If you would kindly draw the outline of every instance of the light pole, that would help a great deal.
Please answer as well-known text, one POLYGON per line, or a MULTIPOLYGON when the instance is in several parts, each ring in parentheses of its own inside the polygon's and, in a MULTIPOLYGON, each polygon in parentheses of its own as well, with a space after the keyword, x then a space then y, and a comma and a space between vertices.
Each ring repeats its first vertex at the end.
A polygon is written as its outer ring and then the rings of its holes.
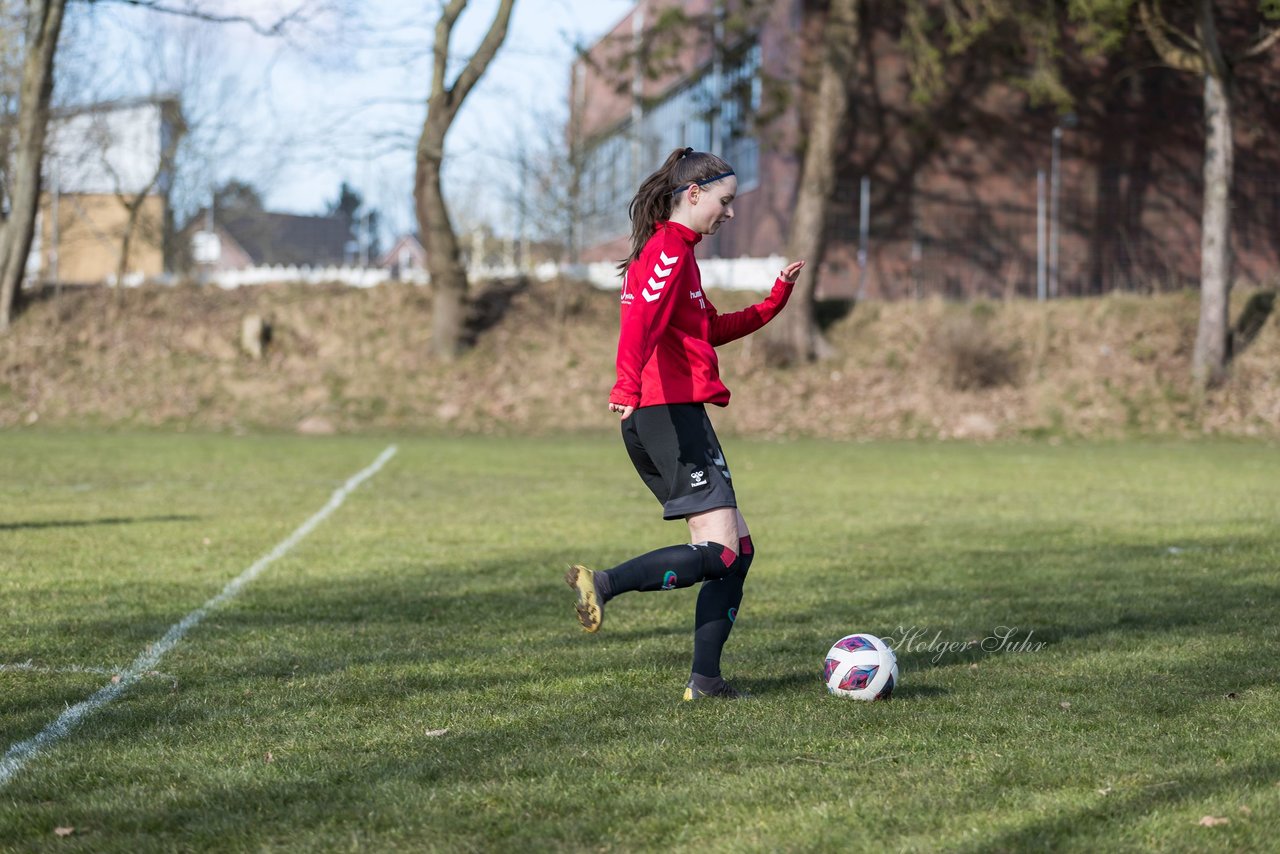
POLYGON ((1037 245, 1037 300, 1043 302, 1047 297, 1046 278, 1046 222, 1045 175, 1044 170, 1040 168, 1037 172, 1037 223, 1036 227, 1037 245))
POLYGON ((1048 298, 1056 298, 1059 293, 1059 253, 1060 219, 1061 158, 1060 153, 1062 133, 1064 126, 1068 128, 1076 126, 1076 117, 1073 112, 1062 116, 1052 131, 1050 183, 1049 241, 1048 254, 1048 298))
POLYGON ((55 157, 53 161, 53 182, 51 206, 51 226, 50 271, 54 284, 56 298, 61 296, 61 281, 59 267, 60 222, 59 203, 60 193, 60 160, 55 157))
POLYGON ((861 303, 865 298, 867 279, 870 221, 870 176, 863 175, 860 182, 859 235, 859 247, 857 257, 859 269, 859 282, 856 297, 856 302, 861 303))

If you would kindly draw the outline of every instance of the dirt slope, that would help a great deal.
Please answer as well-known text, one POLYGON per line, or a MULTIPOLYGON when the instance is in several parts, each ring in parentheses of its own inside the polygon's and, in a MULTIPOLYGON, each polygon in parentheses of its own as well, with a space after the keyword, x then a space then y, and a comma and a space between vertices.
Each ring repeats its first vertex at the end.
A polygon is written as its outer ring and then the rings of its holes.
MULTIPOLYGON (((32 304, 0 343, 0 425, 145 426, 221 430, 278 429, 323 432, 373 429, 494 433, 616 430, 604 406, 612 378, 617 296, 576 283, 560 282, 489 291, 475 348, 454 364, 440 365, 428 355, 429 299, 423 288, 390 285, 371 289, 285 285, 241 289, 149 288, 125 291, 121 304, 106 290, 71 292, 32 304), (241 323, 251 314, 269 318, 274 333, 262 359, 251 358, 240 347, 241 323)), ((762 436, 998 438, 1216 434, 1280 438, 1280 311, 1272 315, 1234 365, 1229 383, 1200 400, 1190 393, 1187 377, 1197 309, 1195 293, 1147 297, 1121 296, 1051 303, 870 303, 854 308, 827 329, 840 356, 820 364, 782 370, 764 366, 765 340, 760 335, 721 349, 721 371, 735 396, 730 408, 714 417, 724 432, 762 436)), ((722 312, 754 299, 749 293, 712 294, 722 312)))

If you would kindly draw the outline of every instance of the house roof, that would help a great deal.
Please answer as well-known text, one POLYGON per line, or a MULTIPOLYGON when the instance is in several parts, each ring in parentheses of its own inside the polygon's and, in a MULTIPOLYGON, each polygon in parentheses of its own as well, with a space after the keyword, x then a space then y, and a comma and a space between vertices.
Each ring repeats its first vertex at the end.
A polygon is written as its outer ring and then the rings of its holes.
POLYGON ((306 216, 255 211, 233 211, 216 213, 216 221, 244 250, 256 264, 307 265, 337 265, 344 263, 350 232, 348 221, 341 217, 306 216))
POLYGON ((407 247, 416 255, 421 258, 425 258, 426 253, 424 248, 415 234, 404 234, 397 238, 393 244, 381 257, 377 262, 378 267, 389 267, 398 262, 402 247, 407 247))

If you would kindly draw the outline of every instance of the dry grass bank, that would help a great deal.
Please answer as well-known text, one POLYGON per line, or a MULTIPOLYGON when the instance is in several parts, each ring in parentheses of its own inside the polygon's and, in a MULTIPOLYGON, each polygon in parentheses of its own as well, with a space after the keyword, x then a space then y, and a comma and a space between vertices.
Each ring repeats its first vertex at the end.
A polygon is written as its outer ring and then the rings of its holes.
MULTIPOLYGON (((511 293, 494 291, 476 347, 454 364, 440 365, 428 355, 429 299, 421 288, 389 285, 368 290, 287 285, 243 289, 147 288, 125 292, 122 304, 101 290, 73 292, 32 304, 0 344, 0 424, 149 426, 222 430, 278 429, 326 432, 370 429, 494 433, 614 430, 606 405, 616 333, 616 295, 573 283, 550 283, 511 293), (249 357, 239 347, 241 322, 250 313, 270 318, 274 334, 262 360, 249 357)), ((1235 363, 1228 383, 1201 400, 1191 393, 1188 375, 1198 304, 1194 293, 1150 297, 1120 296, 1042 304, 1026 302, 953 304, 941 302, 863 304, 829 325, 828 336, 840 355, 820 364, 782 370, 765 367, 760 336, 721 349, 721 367, 735 402, 715 419, 723 431, 758 436, 998 438, 1213 434, 1280 438, 1280 312, 1274 313, 1235 363)), ((751 295, 725 292, 714 296, 722 312, 744 305, 751 295)), ((1236 313, 1248 294, 1238 294, 1236 313)))

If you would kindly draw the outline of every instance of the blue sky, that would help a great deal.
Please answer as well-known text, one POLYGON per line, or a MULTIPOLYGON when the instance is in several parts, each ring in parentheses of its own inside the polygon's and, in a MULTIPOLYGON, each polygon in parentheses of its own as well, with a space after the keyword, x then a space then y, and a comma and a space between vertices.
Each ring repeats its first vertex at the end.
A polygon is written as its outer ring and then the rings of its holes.
MULTIPOLYGON (((317 213, 337 194, 340 181, 347 180, 383 213, 389 230, 413 229, 411 201, 414 144, 423 119, 431 72, 430 51, 440 0, 368 0, 351 4, 348 15, 319 17, 287 41, 264 38, 243 25, 193 26, 114 4, 99 4, 90 12, 94 20, 69 27, 68 37, 79 40, 94 78, 113 94, 133 94, 152 85, 145 72, 147 49, 139 44, 160 26, 180 45, 198 37, 213 58, 207 78, 219 76, 232 96, 222 114, 235 114, 234 144, 218 157, 217 180, 238 176, 260 187, 271 210, 317 213)), ((615 25, 632 6, 631 0, 517 0, 506 43, 464 107, 447 140, 446 177, 460 226, 485 221, 509 229, 513 217, 506 202, 515 183, 507 161, 521 140, 564 118, 574 42, 593 42, 615 25)), ((497 0, 472 0, 455 29, 450 79, 486 32, 498 4, 497 0)), ((273 21, 272 10, 295 8, 297 0, 207 0, 206 9, 251 15, 258 21, 273 21)))

